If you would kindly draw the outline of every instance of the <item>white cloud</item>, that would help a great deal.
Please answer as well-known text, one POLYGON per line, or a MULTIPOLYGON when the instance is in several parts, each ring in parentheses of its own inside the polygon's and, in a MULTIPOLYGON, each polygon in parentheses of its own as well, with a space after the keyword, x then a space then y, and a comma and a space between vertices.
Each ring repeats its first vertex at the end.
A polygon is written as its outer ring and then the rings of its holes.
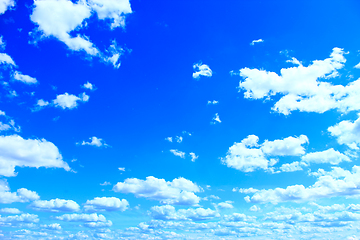
POLYGON ((95 213, 89 214, 80 214, 75 213, 71 214, 65 214, 61 216, 56 216, 55 219, 62 220, 62 221, 81 222, 106 222, 106 219, 104 215, 95 213))
POLYGON ((189 153, 191 157, 191 161, 194 162, 195 162, 196 158, 197 160, 199 156, 198 157, 195 153, 191 152, 189 153))
POLYGON ((129 193, 133 193, 137 197, 142 197, 151 199, 159 201, 164 204, 191 205, 195 205, 199 203, 200 199, 195 193, 201 191, 201 188, 191 181, 181 177, 177 178, 170 182, 166 182, 164 179, 160 179, 150 176, 143 180, 135 178, 128 178, 123 182, 119 182, 112 188, 116 192, 129 193))
POLYGON ((112 221, 109 220, 105 222, 88 222, 84 223, 84 226, 91 228, 107 228, 111 226, 112 226, 112 221))
POLYGON ((39 222, 39 220, 38 215, 26 213, 26 214, 17 215, 2 217, 0 215, 0 224, 1 222, 10 223, 35 223, 39 222))
POLYGON ((154 219, 169 220, 192 220, 196 221, 207 220, 215 218, 220 216, 220 214, 215 211, 208 208, 209 209, 200 208, 192 209, 194 208, 184 209, 180 209, 176 211, 175 207, 174 207, 170 205, 165 205, 161 206, 155 206, 151 208, 150 214, 154 219))
POLYGON ((37 200, 30 204, 29 206, 34 210, 38 211, 55 212, 70 212, 79 211, 80 207, 76 202, 72 200, 67 200, 61 199, 55 198, 57 199, 52 199, 48 201, 46 200, 37 200))
POLYGON ((358 114, 358 119, 353 122, 349 121, 342 121, 334 126, 329 127, 328 130, 332 136, 338 137, 337 138, 337 142, 340 144, 344 144, 351 148, 352 149, 359 149, 360 143, 360 137, 359 139, 360 133, 360 114, 358 114))
POLYGON ((33 22, 38 25, 37 31, 42 32, 45 37, 53 36, 67 45, 71 50, 78 51, 83 50, 87 52, 87 54, 95 56, 99 54, 98 49, 89 40, 88 36, 81 36, 79 33, 76 37, 72 37, 69 33, 83 26, 83 21, 91 16, 91 8, 87 5, 85 1, 78 1, 76 4, 69 0, 47 0, 49 1, 36 0, 34 3, 33 13, 30 17, 33 22))
POLYGON ((15 62, 13 60, 8 54, 4 53, 0 53, 0 64, 3 64, 16 66, 15 62))
POLYGON ((54 144, 43 139, 40 140, 36 139, 24 139, 20 136, 16 135, 12 135, 8 136, 0 136, 0 175, 8 177, 12 176, 16 176, 15 167, 33 167, 40 168, 38 167, 55 168, 64 168, 67 172, 71 170, 67 163, 63 161, 62 156, 59 152, 58 148, 54 144))
POLYGON ((358 64, 353 67, 359 69, 360 69, 360 63, 358 63, 358 64))
POLYGON ((43 107, 49 105, 49 102, 47 101, 42 100, 44 99, 40 99, 38 100, 36 105, 40 107, 43 107))
POLYGON ((303 170, 298 161, 295 161, 295 162, 283 164, 280 168, 281 171, 284 172, 292 172, 299 171, 303 170))
POLYGON ((67 109, 65 108, 71 109, 76 108, 78 104, 77 102, 79 101, 86 102, 89 100, 89 96, 84 93, 80 95, 78 97, 72 94, 68 94, 67 92, 64 94, 57 95, 56 99, 53 100, 53 104, 58 107, 60 107, 63 109, 67 109))
POLYGON ((333 78, 339 75, 337 70, 342 68, 346 60, 344 57, 345 52, 339 48, 334 48, 329 59, 313 61, 309 66, 305 67, 301 64, 295 67, 285 68, 280 70, 281 76, 274 72, 269 72, 264 70, 244 68, 240 70, 240 74, 244 79, 239 85, 240 89, 246 90, 244 94, 245 98, 256 99, 269 98, 274 95, 279 94, 284 95, 274 104, 273 110, 287 115, 296 110, 310 112, 315 112, 322 113, 331 109, 337 109, 342 112, 346 112, 360 109, 360 79, 350 83, 346 86, 338 85, 333 85, 328 82, 318 80, 322 78, 333 78))
POLYGON ((125 167, 119 167, 118 170, 121 171, 125 171, 125 167))
POLYGON ((173 142, 173 138, 172 137, 169 137, 165 138, 166 141, 173 142))
POLYGON ((233 204, 233 201, 224 201, 226 202, 221 202, 215 205, 219 208, 224 209, 231 209, 235 207, 231 204, 233 204))
POLYGON ((318 152, 309 153, 301 157, 301 163, 307 165, 311 163, 318 163, 316 164, 323 163, 328 163, 333 165, 337 165, 341 162, 345 161, 349 162, 351 161, 349 157, 343 154, 338 151, 336 151, 332 148, 329 149, 324 151, 318 152))
POLYGON ((212 77, 212 71, 208 65, 200 63, 196 63, 198 64, 194 64, 193 67, 194 71, 195 71, 192 76, 196 79, 200 78, 200 76, 212 77))
POLYGON ((36 200, 40 198, 37 193, 24 188, 18 189, 17 192, 10 192, 10 189, 8 184, 6 180, 4 180, 0 179, 0 203, 7 204, 15 202, 27 202, 36 200))
POLYGON ((224 218, 226 221, 239 222, 239 221, 244 222, 253 221, 257 218, 253 216, 248 216, 244 214, 240 213, 234 213, 230 215, 225 215, 224 218))
POLYGON ((278 188, 258 191, 250 198, 249 196, 245 197, 246 202, 259 203, 266 203, 270 202, 274 204, 281 202, 292 201, 306 201, 321 198, 327 198, 341 196, 360 196, 360 167, 355 165, 353 167, 351 172, 338 167, 332 167, 333 170, 329 172, 319 170, 317 174, 318 178, 316 182, 312 186, 306 187, 302 185, 292 185, 285 188, 278 188))
POLYGON ((212 101, 208 101, 207 104, 210 105, 210 104, 215 105, 219 103, 219 101, 214 100, 212 101))
POLYGON ((251 188, 245 189, 247 188, 233 188, 232 192, 233 191, 234 192, 238 192, 246 194, 254 193, 260 191, 257 189, 251 188))
POLYGON ((261 210, 261 208, 255 205, 251 206, 249 210, 253 212, 257 212, 261 210))
POLYGON ((88 82, 83 85, 82 86, 83 88, 91 90, 94 90, 95 86, 94 88, 94 85, 89 82, 88 82))
POLYGON ((128 208, 129 204, 127 200, 123 199, 121 200, 115 197, 97 197, 92 200, 87 200, 84 206, 85 211, 91 211, 89 212, 96 211, 124 211, 128 208))
POLYGON ((103 59, 104 61, 112 64, 114 68, 118 69, 121 65, 121 63, 119 60, 121 56, 124 52, 124 49, 118 46, 116 40, 113 40, 111 45, 109 47, 107 52, 111 55, 107 56, 104 56, 103 59))
POLYGON ((111 184, 111 183, 106 181, 105 182, 100 184, 102 186, 112 185, 111 184))
POLYGON ((80 144, 83 145, 87 145, 99 147, 103 146, 107 147, 109 145, 107 144, 103 141, 103 139, 95 137, 94 135, 93 137, 89 138, 92 141, 90 142, 86 142, 84 141, 80 144))
POLYGON ((261 43, 265 41, 262 39, 257 39, 259 40, 254 40, 249 44, 253 46, 255 43, 261 43))
POLYGON ((176 149, 171 149, 170 152, 172 153, 176 156, 183 158, 185 158, 185 152, 180 151, 176 149))
POLYGON ((183 137, 181 136, 176 136, 176 140, 179 144, 180 143, 183 141, 183 137))
POLYGON ((125 14, 133 13, 130 4, 131 3, 127 0, 122 0, 118 1, 114 0, 90 0, 89 3, 91 7, 97 14, 99 19, 103 20, 107 19, 111 19, 112 20, 111 27, 113 29, 117 27, 124 27, 125 25, 125 14))
POLYGON ((219 117, 219 115, 220 114, 216 113, 212 120, 211 124, 212 122, 212 124, 221 123, 221 121, 219 117))
POLYGON ((51 223, 53 224, 45 224, 39 225, 43 228, 44 228, 52 230, 58 230, 58 231, 62 229, 60 224, 56 223, 51 223))
POLYGON ((239 143, 234 143, 234 145, 230 147, 226 156, 226 157, 222 159, 222 163, 228 166, 244 172, 252 172, 257 169, 272 170, 269 168, 278 162, 274 159, 267 160, 267 156, 293 156, 300 155, 305 153, 304 147, 302 145, 308 142, 308 138, 304 135, 295 138, 293 137, 289 137, 282 140, 269 141, 267 140, 261 145, 257 144, 259 139, 256 135, 250 135, 239 143))
POLYGON ((11 214, 20 214, 21 212, 19 209, 15 208, 2 208, 1 210, 0 208, 0 213, 11 214))
POLYGON ((15 71, 14 75, 14 79, 22 82, 28 84, 36 84, 37 82, 36 78, 31 77, 27 75, 24 75, 17 71, 15 71))
POLYGON ((5 13, 6 11, 6 10, 10 9, 10 8, 15 6, 15 1, 13 0, 0 0, 0 15, 5 13))

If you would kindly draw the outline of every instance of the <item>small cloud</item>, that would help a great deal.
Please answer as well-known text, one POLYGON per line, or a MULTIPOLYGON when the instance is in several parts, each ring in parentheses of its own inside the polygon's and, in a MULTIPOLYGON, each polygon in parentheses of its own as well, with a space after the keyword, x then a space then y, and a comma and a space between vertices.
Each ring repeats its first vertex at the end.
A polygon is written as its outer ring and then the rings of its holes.
POLYGON ((261 43, 265 41, 262 39, 257 39, 259 40, 254 40, 249 44, 252 46, 256 43, 261 43))
POLYGON ((183 137, 181 136, 176 136, 176 140, 179 144, 180 143, 183 141, 183 137))
POLYGON ((176 149, 171 149, 170 152, 172 153, 176 156, 178 156, 184 159, 185 157, 185 152, 180 151, 176 149))
POLYGON ((118 170, 121 171, 125 171, 125 167, 119 167, 118 170))
POLYGON ((82 88, 83 88, 91 90, 95 90, 95 86, 89 82, 88 82, 84 84, 83 83, 82 88))
POLYGON ((195 162, 196 159, 198 159, 198 155, 197 157, 196 154, 192 152, 190 153, 189 153, 191 157, 191 161, 194 162, 195 162))
POLYGON ((219 117, 219 115, 220 114, 216 113, 212 120, 211 124, 212 122, 212 124, 221 123, 221 121, 219 117))
POLYGON ((194 64, 193 67, 194 71, 195 71, 192 76, 193 76, 194 79, 198 79, 201 76, 211 77, 212 75, 212 71, 208 65, 200 63, 196 63, 198 64, 194 64))
POLYGON ((104 183, 100 183, 101 186, 104 186, 111 185, 111 183, 106 181, 104 183))
POLYGON ((165 138, 166 141, 173 142, 173 141, 172 137, 169 137, 165 138))
POLYGON ((218 101, 214 100, 212 101, 208 101, 207 104, 210 105, 215 105, 219 103, 218 101))
POLYGON ((249 210, 255 212, 262 210, 260 209, 262 208, 255 206, 257 205, 252 205, 254 206, 251 206, 249 210))
POLYGON ((359 69, 360 69, 360 63, 358 63, 358 64, 353 67, 359 69))
MULTIPOLYGON (((92 141, 90 142, 86 142, 84 141, 80 144, 83 145, 89 145, 99 147, 103 146, 108 147, 109 145, 105 143, 104 143, 103 139, 95 137, 94 135, 93 137, 89 138, 92 141)), ((79 144, 81 143, 76 143, 79 144)))
POLYGON ((17 71, 15 71, 14 76, 13 76, 15 80, 20 81, 26 84, 36 84, 37 82, 36 78, 30 77, 31 76, 21 74, 21 72, 17 71))

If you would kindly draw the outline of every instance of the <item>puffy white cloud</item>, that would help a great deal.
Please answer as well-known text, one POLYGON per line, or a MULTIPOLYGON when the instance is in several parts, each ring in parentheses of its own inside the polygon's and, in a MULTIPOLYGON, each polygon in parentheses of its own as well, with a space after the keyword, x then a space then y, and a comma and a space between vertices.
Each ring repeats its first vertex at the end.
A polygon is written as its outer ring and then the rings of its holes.
POLYGON ((302 145, 308 142, 307 136, 303 135, 295 138, 293 137, 289 137, 282 140, 269 141, 267 140, 261 145, 257 144, 259 139, 256 135, 250 135, 239 143, 234 143, 234 145, 230 147, 226 156, 226 157, 222 159, 223 164, 241 171, 246 172, 252 172, 258 169, 271 170, 268 166, 272 166, 278 162, 274 159, 267 160, 267 156, 293 156, 300 155, 305 153, 304 147, 302 145))
POLYGON ((71 109, 76 108, 78 104, 78 101, 86 102, 89 100, 89 96, 84 93, 80 95, 78 97, 72 94, 68 94, 67 92, 64 94, 57 95, 56 99, 53 100, 53 104, 58 107, 60 107, 63 109, 67 109, 65 108, 71 109))
POLYGON ((200 78, 200 76, 212 77, 212 71, 208 65, 200 63, 197 63, 193 65, 194 72, 192 76, 196 79, 200 78))
POLYGON ((280 168, 281 171, 284 172, 290 172, 299 171, 303 170, 301 166, 300 167, 300 162, 296 161, 295 162, 283 164, 280 168))
POLYGON ((125 171, 125 167, 119 167, 118 170, 124 172, 125 171))
POLYGON ((4 14, 6 10, 10 9, 10 8, 15 6, 15 1, 13 0, 0 0, 0 14, 4 14))
POLYGON ((81 222, 106 222, 106 219, 104 215, 95 213, 89 214, 80 214, 75 213, 71 214, 65 214, 61 216, 55 216, 55 220, 56 219, 64 221, 81 222))
POLYGON ((3 217, 0 216, 0 224, 1 222, 8 223, 35 223, 39 222, 39 220, 38 215, 37 215, 26 213, 27 214, 15 215, 3 217))
POLYGON ((360 133, 360 114, 358 114, 359 118, 353 122, 349 121, 342 121, 334 126, 329 127, 328 130, 332 136, 338 137, 337 138, 337 142, 340 144, 344 144, 353 149, 359 149, 360 143, 360 137, 359 139, 360 133))
POLYGON ((44 139, 24 139, 20 136, 16 135, 11 135, 9 136, 0 136, 0 175, 6 176, 8 177, 12 176, 16 176, 15 167, 33 167, 40 168, 38 167, 55 168, 64 168, 67 172, 71 170, 67 163, 63 161, 62 156, 59 151, 57 147, 52 143, 44 139))
POLYGON ((251 206, 249 210, 255 212, 257 212, 261 210, 261 208, 255 205, 251 206))
POLYGON ((189 153, 191 157, 191 161, 194 162, 195 162, 196 158, 197 160, 199 156, 198 157, 195 153, 191 152, 189 153))
POLYGON ((255 43, 260 43, 265 41, 262 39, 257 39, 259 40, 254 40, 249 44, 253 46, 255 43))
POLYGON ((232 190, 233 192, 237 192, 237 191, 241 193, 247 194, 254 193, 260 191, 257 189, 251 188, 245 189, 247 188, 233 188, 232 190))
POLYGON ((307 164, 305 165, 312 163, 329 163, 333 165, 337 165, 341 162, 345 161, 349 162, 351 161, 349 157, 343 154, 338 151, 336 151, 332 148, 329 149, 324 151, 318 152, 309 153, 301 157, 301 162, 307 164))
POLYGON ((154 219, 169 220, 192 220, 196 221, 207 220, 217 217, 220 217, 220 214, 215 211, 208 208, 209 209, 200 208, 192 209, 194 208, 184 209, 180 209, 176 211, 175 207, 174 207, 170 205, 165 205, 161 206, 155 206, 151 208, 150 214, 154 219))
POLYGON ((172 137, 169 137, 165 138, 166 141, 173 142, 173 138, 172 137))
POLYGON ((176 140, 179 144, 180 143, 183 141, 183 137, 181 136, 176 136, 176 140))
POLYGON ((18 81, 20 81, 27 84, 36 84, 37 82, 36 78, 31 77, 27 75, 23 75, 21 72, 15 71, 14 75, 14 79, 18 81))
POLYGON ((115 197, 97 197, 92 200, 87 200, 84 206, 86 212, 87 211, 124 211, 128 208, 129 204, 127 200, 123 199, 121 200, 115 197))
POLYGON ((89 138, 92 141, 90 142, 86 142, 84 141, 80 144, 83 145, 87 145, 99 147, 103 146, 107 147, 109 145, 107 144, 103 141, 103 139, 95 137, 94 135, 93 137, 89 138))
POLYGON ((220 123, 221 123, 221 119, 220 121, 219 114, 217 113, 215 113, 215 116, 213 118, 211 123, 213 124, 220 123))
POLYGON ((226 202, 221 202, 215 205, 219 208, 224 209, 231 209, 235 207, 231 204, 233 204, 233 201, 224 201, 226 202))
POLYGON ((0 64, 3 64, 16 66, 15 62, 13 60, 8 54, 4 53, 0 53, 0 64))
POLYGON ((104 186, 111 185, 111 183, 106 181, 104 183, 100 183, 101 186, 104 186))
POLYGON ((315 112, 322 113, 331 109, 337 109, 342 112, 346 112, 360 109, 360 87, 360 79, 352 82, 346 86, 338 85, 333 85, 327 82, 318 80, 322 78, 333 78, 339 75, 337 70, 342 68, 346 60, 344 57, 345 52, 339 48, 334 48, 329 59, 313 61, 309 66, 305 67, 298 61, 294 62, 299 66, 280 69, 281 76, 274 72, 269 72, 264 70, 244 68, 240 70, 240 74, 244 79, 238 86, 246 91, 244 94, 245 98, 257 99, 268 98, 274 95, 279 94, 283 95, 278 102, 274 105, 273 110, 282 113, 286 115, 295 110, 310 112, 315 112))
POLYGON ((90 0, 89 3, 91 7, 97 14, 99 19, 103 20, 106 19, 110 19, 112 20, 111 27, 113 29, 117 27, 124 27, 125 25, 125 14, 133 13, 132 12, 132 11, 129 0, 90 0))
POLYGON ((72 200, 67 200, 61 199, 55 198, 57 199, 52 199, 48 201, 46 200, 37 200, 30 204, 29 206, 34 210, 40 211, 55 212, 70 212, 79 211, 80 207, 76 202, 72 200))
POLYGON ((185 152, 180 151, 176 149, 171 149, 170 152, 172 153, 176 156, 183 158, 185 158, 185 152))
POLYGON ((219 101, 214 100, 212 101, 208 101, 207 104, 210 105, 210 104, 215 105, 219 103, 219 101))
POLYGON ((105 222, 88 222, 84 223, 84 226, 91 228, 106 228, 112 226, 112 221, 109 220, 105 222))
POLYGON ((93 90, 95 89, 95 86, 88 81, 88 82, 82 85, 82 87, 86 89, 93 90))
POLYGON ((248 196, 244 198, 247 202, 258 203, 266 203, 270 202, 274 204, 281 202, 292 201, 306 201, 321 198, 327 198, 341 196, 359 196, 360 192, 359 190, 360 186, 360 167, 355 165, 353 167, 351 172, 338 167, 333 167, 331 172, 326 172, 320 169, 316 176, 318 176, 317 181, 312 185, 308 187, 301 185, 292 185, 285 188, 278 188, 258 191, 251 197, 248 196))
POLYGON ((20 214, 21 212, 19 209, 15 208, 2 208, 1 210, 0 208, 0 213, 11 214, 20 214))
POLYGON ((168 182, 163 179, 159 179, 152 176, 150 176, 143 180, 135 178, 128 178, 123 182, 119 182, 112 188, 116 192, 129 193, 133 193, 137 197, 142 197, 151 199, 159 201, 165 204, 190 205, 195 205, 199 203, 200 199, 201 198, 194 194, 201 191, 201 188, 191 181, 181 177, 177 178, 170 182, 168 182))

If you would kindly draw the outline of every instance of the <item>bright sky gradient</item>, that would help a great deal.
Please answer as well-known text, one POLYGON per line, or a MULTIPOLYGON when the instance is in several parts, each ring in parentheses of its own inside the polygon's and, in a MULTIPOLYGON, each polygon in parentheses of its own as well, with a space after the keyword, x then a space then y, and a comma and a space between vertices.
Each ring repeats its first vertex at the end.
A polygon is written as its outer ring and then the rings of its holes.
POLYGON ((360 239, 360 65, 359 44, 360 2, 356 0, 298 1, 276 0, 209 1, 71 0, 0 0, 0 239, 240 239, 360 239))

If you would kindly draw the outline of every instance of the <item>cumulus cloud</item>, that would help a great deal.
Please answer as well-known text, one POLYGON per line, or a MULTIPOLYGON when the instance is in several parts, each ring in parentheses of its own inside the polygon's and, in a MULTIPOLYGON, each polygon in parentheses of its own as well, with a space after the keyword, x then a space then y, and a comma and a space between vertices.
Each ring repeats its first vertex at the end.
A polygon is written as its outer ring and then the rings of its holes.
POLYGON ((219 101, 214 100, 212 101, 208 101, 207 104, 210 105, 215 105, 219 103, 219 101))
POLYGON ((170 152, 172 153, 176 156, 183 158, 185 158, 185 152, 180 151, 176 149, 171 149, 170 152))
POLYGON ((193 65, 194 72, 192 76, 193 76, 194 79, 198 79, 201 76, 211 77, 212 75, 212 71, 208 65, 200 63, 197 63, 193 65))
POLYGON ((358 119, 353 122, 349 121, 342 121, 334 126, 329 127, 328 130, 332 136, 338 137, 337 138, 337 142, 340 144, 344 144, 348 146, 349 148, 354 149, 359 149, 360 143, 360 137, 359 139, 360 133, 360 114, 358 114, 358 119))
POLYGON ((0 208, 0 213, 11 214, 20 214, 21 212, 19 209, 15 208, 2 208, 1 210, 0 208))
POLYGON ((221 209, 231 209, 235 207, 231 204, 233 204, 233 201, 224 201, 226 202, 221 202, 217 204, 215 204, 216 206, 217 207, 221 209))
POLYGON ((208 220, 212 219, 216 217, 220 217, 220 214, 215 211, 210 209, 198 208, 192 209, 194 208, 176 210, 174 206, 168 205, 165 205, 161 206, 156 206, 152 207, 150 211, 150 215, 155 219, 166 220, 191 220, 195 221, 208 220))
POLYGON ((55 219, 72 222, 106 222, 106 219, 104 215, 95 213, 89 214, 80 214, 75 213, 71 214, 65 214, 61 216, 56 216, 55 219))
POLYGON ((259 40, 254 40, 249 44, 253 46, 255 43, 261 43, 265 41, 262 39, 257 39, 259 40))
POLYGON ((300 167, 300 162, 296 161, 295 162, 283 164, 280 168, 281 171, 284 172, 292 172, 299 171, 303 170, 301 166, 300 167))
POLYGON ((246 196, 245 201, 253 203, 266 203, 270 202, 274 204, 281 202, 294 201, 298 201, 298 202, 311 200, 321 198, 327 198, 341 196, 359 196, 360 192, 359 190, 360 186, 360 167, 355 165, 352 169, 352 172, 338 167, 333 167, 331 172, 326 172, 320 169, 316 175, 318 178, 314 184, 308 187, 301 185, 292 185, 285 188, 278 188, 265 190, 265 189, 257 191, 252 197, 246 196))
POLYGON ((38 211, 53 212, 70 212, 79 211, 80 207, 76 202, 72 200, 67 200, 61 199, 55 198, 57 199, 52 199, 48 201, 46 200, 37 200, 30 204, 29 207, 30 207, 34 210, 38 211))
POLYGON ((124 211, 128 208, 129 204, 127 200, 123 199, 121 200, 115 197, 97 197, 92 200, 87 200, 84 206, 85 211, 91 212, 102 211, 124 211))
POLYGON ((107 147, 109 145, 107 144, 103 141, 103 139, 95 137, 94 135, 93 137, 89 138, 92 141, 90 142, 86 142, 84 141, 80 144, 83 145, 87 145, 99 147, 103 146, 107 147))
POLYGON ((71 170, 67 163, 63 161, 62 156, 59 151, 57 147, 52 143, 44 139, 24 139, 18 135, 11 135, 9 136, 0 136, 0 175, 8 177, 18 175, 15 172, 15 167, 33 167, 37 168, 41 167, 52 168, 64 168, 67 172, 71 170))
POLYGON ((9 216, 4 217, 0 216, 0 224, 1 222, 6 223, 35 223, 39 222, 39 220, 38 215, 26 213, 26 214, 17 215, 9 216))
POLYGON ((344 161, 349 162, 351 161, 349 157, 343 154, 338 151, 336 151, 332 148, 329 149, 324 151, 309 153, 301 157, 301 163, 306 165, 312 163, 328 163, 333 165, 337 165, 342 162, 344 161))
POLYGON ((189 153, 191 157, 191 161, 194 162, 195 162, 196 158, 197 160, 199 156, 198 157, 195 153, 191 152, 189 153))
POLYGON ((95 90, 95 86, 88 81, 86 83, 82 85, 82 89, 83 88, 91 90, 95 90))
POLYGON ((64 94, 57 95, 56 99, 53 100, 53 102, 54 106, 59 107, 63 108, 61 109, 67 109, 65 108, 71 109, 76 108, 78 105, 78 101, 82 102, 86 102, 89 100, 89 96, 84 93, 80 95, 79 96, 79 97, 72 94, 68 94, 67 92, 64 94))
POLYGON ((3 64, 12 66, 16 66, 15 62, 13 60, 8 54, 4 53, 0 53, 0 64, 3 64))
POLYGON ((270 98, 275 95, 282 95, 279 101, 277 101, 272 109, 283 114, 287 115, 296 110, 308 112, 315 112, 322 113, 331 109, 337 109, 342 112, 346 112, 360 109, 359 92, 360 80, 353 81, 346 86, 338 85, 333 85, 325 81, 321 81, 321 79, 328 79, 336 77, 339 75, 337 70, 343 68, 344 64, 346 60, 344 56, 345 52, 339 48, 334 48, 328 59, 314 61, 309 66, 305 67, 297 60, 297 67, 284 68, 280 70, 280 75, 274 72, 269 72, 265 70, 253 69, 246 68, 240 69, 240 75, 245 80, 240 82, 239 87, 245 91, 244 98, 257 99, 270 98))
POLYGON ((228 166, 244 172, 252 172, 257 169, 272 170, 268 167, 270 167, 277 163, 277 161, 273 159, 268 160, 267 156, 293 156, 300 155, 305 153, 305 148, 301 145, 308 143, 308 139, 305 135, 301 135, 298 137, 289 137, 282 140, 268 141, 267 139, 263 144, 259 145, 258 142, 259 138, 255 135, 250 135, 239 143, 234 143, 234 145, 230 147, 227 154, 225 158, 222 159, 222 163, 228 166))
POLYGON ((152 176, 150 176, 143 180, 135 178, 129 178, 122 182, 118 182, 113 188, 114 192, 129 193, 133 193, 137 197, 142 197, 150 199, 159 201, 164 204, 189 205, 195 205, 199 203, 200 199, 201 198, 194 194, 201 191, 201 188, 191 181, 181 177, 177 178, 170 182, 163 179, 159 179, 152 176))
POLYGON ((6 11, 6 10, 10 9, 15 6, 15 1, 13 0, 0 0, 0 15, 5 13, 6 11))
POLYGON ((123 54, 125 50, 119 46, 117 44, 116 40, 113 40, 111 45, 109 47, 107 51, 109 54, 109 56, 104 56, 103 59, 105 62, 110 63, 112 64, 114 68, 118 69, 121 65, 120 58, 122 54, 123 54))
POLYGON ((36 84, 37 82, 36 78, 31 77, 27 75, 25 75, 18 71, 15 71, 14 75, 14 79, 18 81, 20 81, 26 84, 36 84))
POLYGON ((243 222, 253 221, 257 218, 254 216, 248 216, 244 214, 240 213, 234 213, 230 215, 224 215, 224 219, 227 221, 238 222, 240 221, 243 222))
POLYGON ((216 113, 212 120, 211 124, 212 122, 212 124, 221 123, 221 121, 218 113, 216 113))

